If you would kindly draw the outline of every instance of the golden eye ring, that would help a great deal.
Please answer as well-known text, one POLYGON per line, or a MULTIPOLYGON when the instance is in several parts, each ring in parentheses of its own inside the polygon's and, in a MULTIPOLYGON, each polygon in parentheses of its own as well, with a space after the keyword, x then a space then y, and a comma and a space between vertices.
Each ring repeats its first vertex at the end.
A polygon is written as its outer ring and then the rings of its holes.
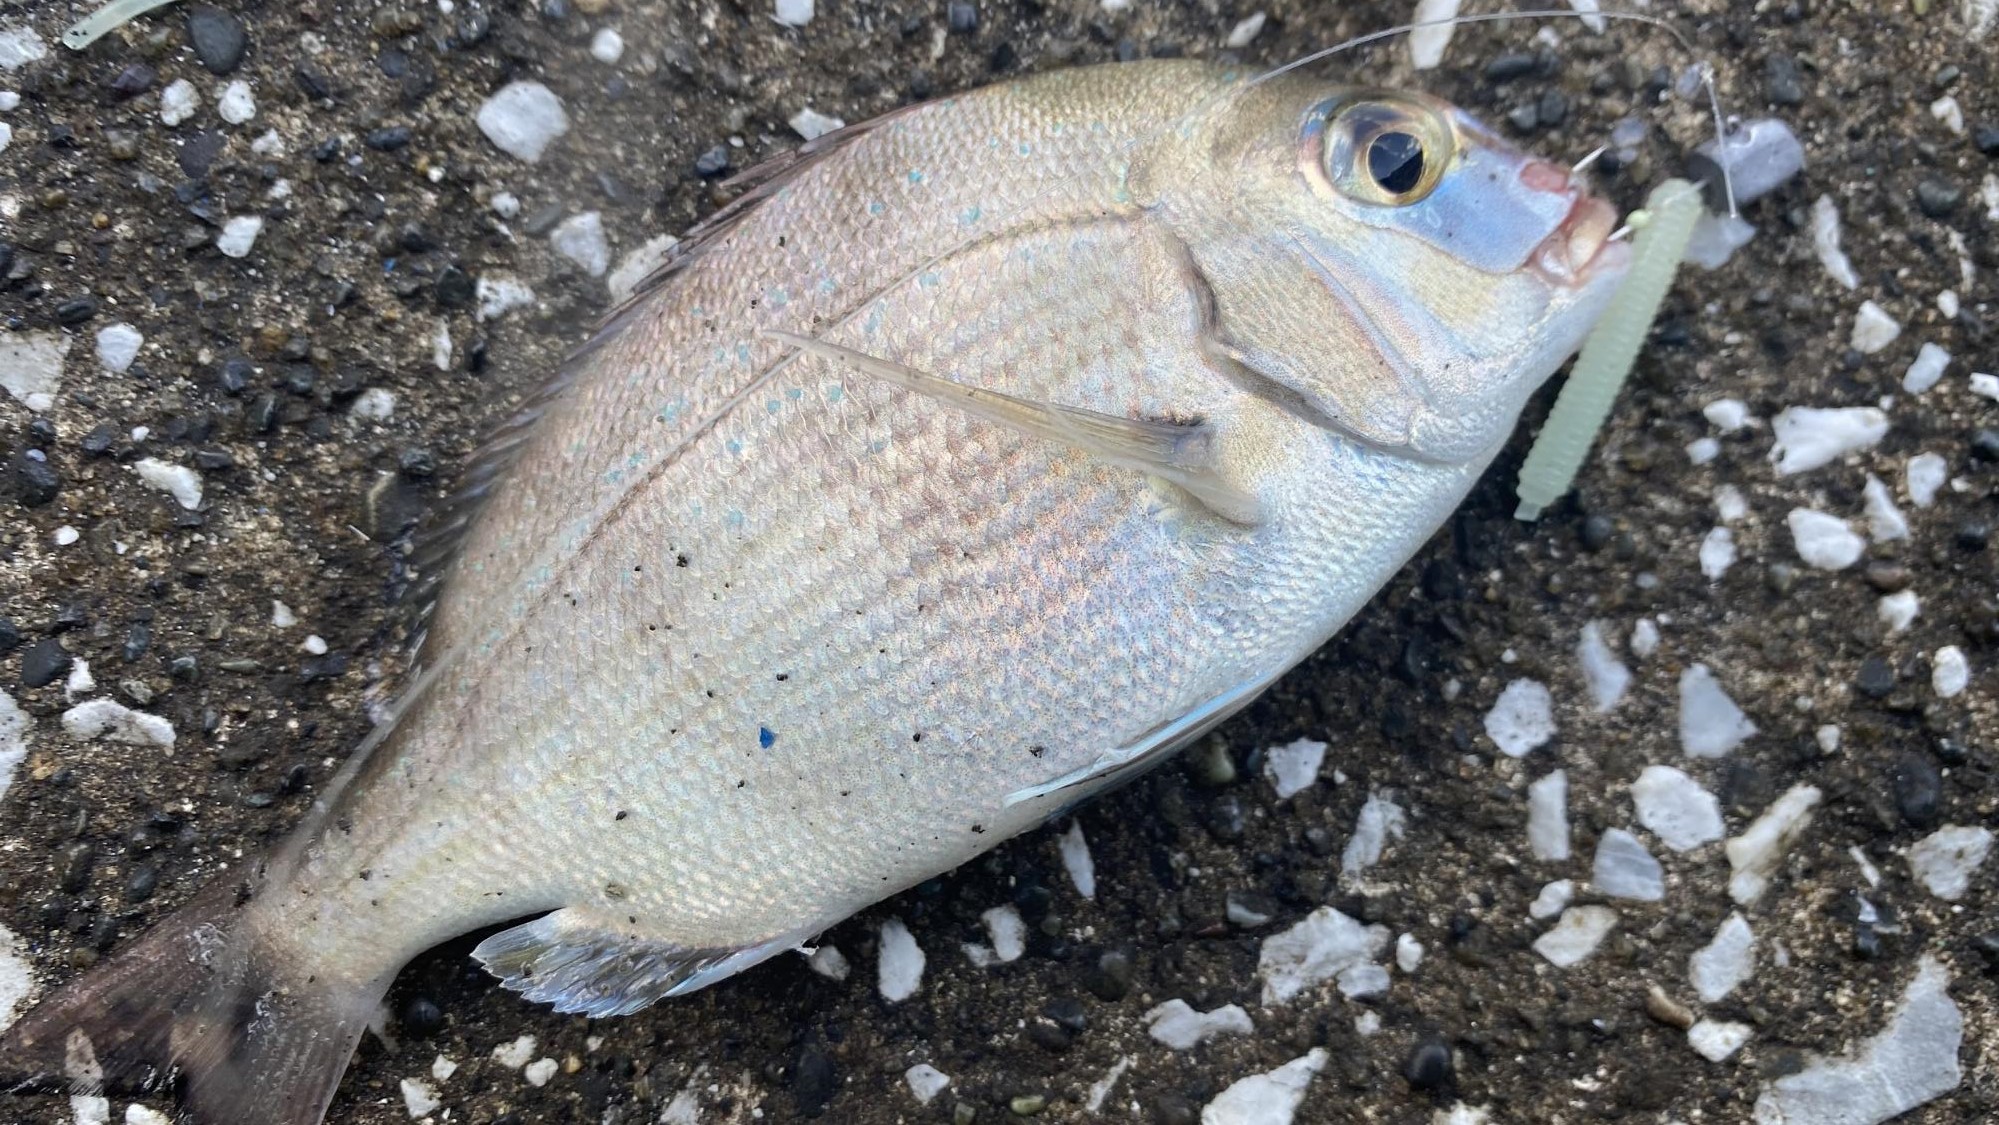
POLYGON ((1328 122, 1325 137, 1325 174, 1341 193, 1359 202, 1381 206, 1405 207, 1430 195, 1457 154, 1453 131, 1440 115, 1421 103, 1392 95, 1380 95, 1349 102, 1339 107, 1328 122))

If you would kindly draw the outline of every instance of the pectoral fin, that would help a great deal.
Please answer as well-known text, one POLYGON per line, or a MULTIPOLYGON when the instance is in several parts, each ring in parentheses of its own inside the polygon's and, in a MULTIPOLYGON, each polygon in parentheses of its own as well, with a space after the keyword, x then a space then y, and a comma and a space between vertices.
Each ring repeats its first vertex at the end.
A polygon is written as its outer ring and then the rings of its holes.
POLYGON ((952 405, 981 419, 1071 447, 1107 463, 1156 476, 1186 491, 1220 518, 1250 526, 1262 521, 1256 498, 1222 478, 1214 466, 1215 427, 1205 423, 1187 425, 1121 417, 1078 408, 1043 403, 951 381, 923 371, 848 348, 788 332, 768 329, 764 334, 815 356, 839 363, 903 389, 952 405))
POLYGON ((487 937, 473 951, 473 956, 507 987, 534 1001, 551 1004, 559 1012, 601 1017, 632 1013, 662 998, 693 992, 800 944, 810 933, 784 936, 739 948, 689 948, 645 934, 637 924, 618 925, 616 918, 571 906, 487 937))

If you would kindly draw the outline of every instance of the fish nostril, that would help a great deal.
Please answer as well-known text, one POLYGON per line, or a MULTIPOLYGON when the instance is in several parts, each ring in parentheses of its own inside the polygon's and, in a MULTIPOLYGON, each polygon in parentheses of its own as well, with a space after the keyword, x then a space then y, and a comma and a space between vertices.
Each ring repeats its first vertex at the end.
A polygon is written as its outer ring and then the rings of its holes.
POLYGON ((1571 189, 1571 176, 1569 170, 1548 161, 1533 159, 1524 163, 1519 176, 1521 183, 1529 189, 1564 195, 1571 189))

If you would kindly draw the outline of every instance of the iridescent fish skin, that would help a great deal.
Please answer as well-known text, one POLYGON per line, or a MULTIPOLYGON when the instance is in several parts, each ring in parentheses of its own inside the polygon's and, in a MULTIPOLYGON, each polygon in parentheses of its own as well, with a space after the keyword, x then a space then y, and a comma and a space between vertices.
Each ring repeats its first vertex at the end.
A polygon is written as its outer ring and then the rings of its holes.
MULTIPOLYGON (((1523 401, 1581 342, 1622 268, 1607 207, 1445 104, 1288 75, 1262 84, 1199 62, 1161 62, 1057 72, 938 101, 835 136, 758 190, 760 202, 706 238, 588 351, 497 484, 449 574, 423 650, 423 685, 369 759, 230 909, 198 905, 127 959, 220 934, 212 982, 180 987, 194 1015, 165 1020, 203 1120, 316 1122, 366 1016, 405 960, 444 938, 514 920, 477 954, 512 987, 567 1010, 616 1014, 710 982, 798 944, 869 903, 949 869, 1159 758, 1244 703, 1334 633, 1447 517, 1508 435, 1523 401), (915 393, 771 331, 858 352, 948 382, 1189 437, 1191 490, 1135 462, 990 422, 936 394, 915 393), (259 1027, 235 1026, 226 1005, 248 992, 279 998, 259 1027)), ((88 1019, 61 996, 22 1026, 40 1050, 88 1019)), ((108 1068, 161 1045, 129 1038, 97 1049, 108 1068)), ((100 1004, 112 985, 76 986, 100 1004)))

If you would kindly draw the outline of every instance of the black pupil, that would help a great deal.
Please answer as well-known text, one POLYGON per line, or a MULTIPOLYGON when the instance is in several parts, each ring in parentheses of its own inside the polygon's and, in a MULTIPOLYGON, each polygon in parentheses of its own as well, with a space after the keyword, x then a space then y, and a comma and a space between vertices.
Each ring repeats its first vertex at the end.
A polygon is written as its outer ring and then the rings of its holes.
POLYGON ((1424 156, 1422 142, 1409 132, 1389 131, 1378 135, 1369 145, 1367 156, 1370 175, 1382 189, 1392 194, 1401 195, 1414 189, 1421 180, 1424 169, 1424 156))

